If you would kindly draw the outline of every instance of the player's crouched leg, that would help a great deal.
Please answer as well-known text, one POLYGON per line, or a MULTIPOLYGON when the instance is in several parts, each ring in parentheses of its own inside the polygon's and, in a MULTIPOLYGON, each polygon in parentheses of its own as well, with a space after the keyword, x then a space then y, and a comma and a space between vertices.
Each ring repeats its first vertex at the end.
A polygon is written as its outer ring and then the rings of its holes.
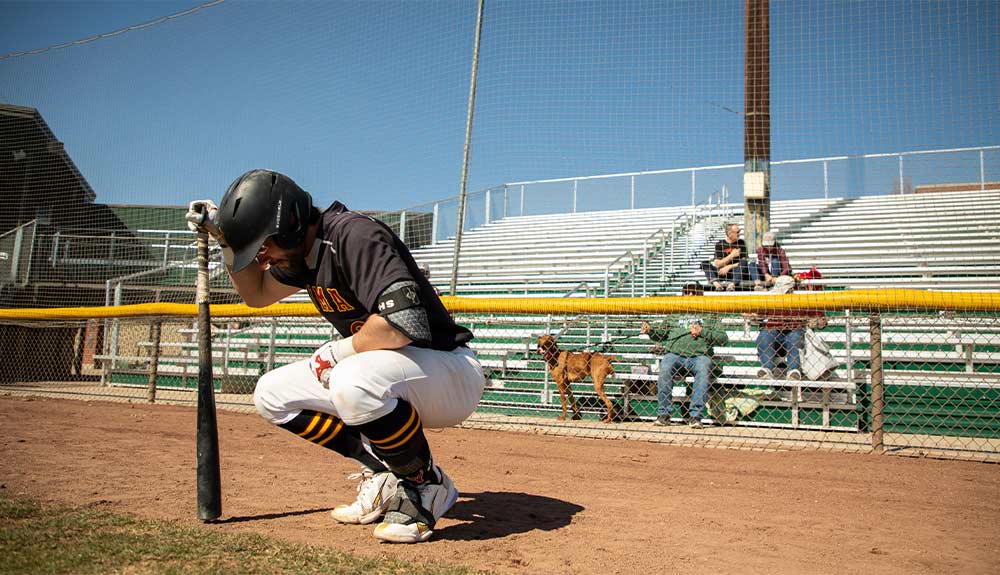
POLYGON ((400 479, 395 496, 386 511, 385 518, 374 530, 375 537, 386 542, 411 543, 425 541, 431 537, 436 523, 455 503, 458 493, 452 481, 442 469, 433 463, 422 427, 443 427, 460 423, 473 411, 482 393, 484 382, 481 369, 472 352, 464 348, 453 352, 446 352, 407 347, 401 350, 385 350, 369 352, 350 357, 338 364, 330 380, 330 397, 337 410, 349 424, 358 426, 369 440, 373 450, 400 479))
POLYGON ((254 394, 254 404, 264 419, 312 443, 341 454, 361 465, 362 471, 348 476, 348 480, 358 480, 357 497, 354 502, 337 506, 330 512, 333 518, 341 523, 369 524, 381 518, 396 491, 397 479, 365 446, 358 429, 343 424, 328 396, 328 391, 321 386, 308 367, 308 360, 287 365, 266 374, 258 381, 254 394))
POLYGON ((332 409, 326 391, 309 371, 308 360, 302 360, 275 369, 261 376, 256 385, 253 397, 254 404, 261 416, 270 423, 280 425, 287 422, 304 409, 331 413, 332 409))

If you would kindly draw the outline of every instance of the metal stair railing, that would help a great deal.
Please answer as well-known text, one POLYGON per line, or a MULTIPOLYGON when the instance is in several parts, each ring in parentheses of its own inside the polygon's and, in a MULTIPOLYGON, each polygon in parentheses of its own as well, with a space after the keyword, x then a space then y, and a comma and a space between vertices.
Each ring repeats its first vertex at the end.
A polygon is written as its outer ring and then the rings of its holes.
POLYGON ((30 279, 32 259, 34 249, 37 227, 37 220, 32 220, 16 227, 0 235, 0 260, 9 264, 8 273, 0 275, 0 285, 11 283, 20 287, 26 286, 30 279))
POLYGON ((725 202, 728 190, 724 189, 714 192, 702 203, 697 205, 690 211, 685 211, 675 217, 669 224, 670 242, 666 241, 666 226, 657 230, 644 239, 642 252, 638 257, 629 250, 611 262, 605 269, 605 298, 609 296, 626 282, 632 280, 630 297, 635 297, 635 277, 642 272, 642 295, 648 294, 648 265, 655 257, 660 256, 660 284, 666 283, 668 275, 672 279, 677 268, 676 255, 677 236, 684 233, 686 261, 690 260, 692 249, 692 240, 690 231, 699 223, 718 217, 727 218, 729 207, 725 202), (628 255, 632 260, 618 275, 615 285, 611 286, 611 270, 620 260, 628 255), (662 235, 659 250, 654 242, 652 251, 649 242, 658 235, 662 235), (670 245, 669 273, 666 271, 668 259, 662 256, 670 245))

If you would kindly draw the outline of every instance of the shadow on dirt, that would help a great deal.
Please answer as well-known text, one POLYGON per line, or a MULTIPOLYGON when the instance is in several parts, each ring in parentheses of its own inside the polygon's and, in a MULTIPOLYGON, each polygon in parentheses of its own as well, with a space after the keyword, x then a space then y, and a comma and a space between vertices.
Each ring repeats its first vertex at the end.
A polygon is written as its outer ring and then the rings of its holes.
POLYGON ((447 518, 456 519, 467 522, 435 531, 435 538, 451 540, 479 540, 497 538, 535 530, 550 531, 568 525, 575 514, 583 510, 582 506, 550 497, 510 492, 484 492, 480 493, 462 493, 453 508, 446 514, 447 518))
POLYGON ((223 524, 241 523, 251 521, 261 521, 307 515, 318 513, 325 513, 330 511, 330 508, 319 508, 315 509, 311 509, 295 511, 290 511, 278 513, 270 513, 255 515, 229 517, 218 520, 210 521, 210 523, 223 524))

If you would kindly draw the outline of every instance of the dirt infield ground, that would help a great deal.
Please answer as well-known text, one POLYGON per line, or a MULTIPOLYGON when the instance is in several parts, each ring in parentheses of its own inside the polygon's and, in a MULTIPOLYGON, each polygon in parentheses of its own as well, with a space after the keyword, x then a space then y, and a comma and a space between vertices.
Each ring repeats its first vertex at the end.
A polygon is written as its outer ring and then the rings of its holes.
MULTIPOLYGON (((457 429, 428 433, 437 457, 463 493, 429 543, 411 546, 377 544, 368 527, 339 525, 326 512, 337 503, 353 500, 354 486, 344 478, 354 467, 331 452, 306 443, 252 415, 219 412, 224 522, 203 527, 223 531, 253 531, 298 542, 334 547, 361 556, 390 556, 404 560, 450 562, 503 573, 581 574, 694 572, 769 573, 995 573, 1000 571, 1000 465, 816 452, 751 452, 457 429)), ((194 408, 0 397, 0 484, 7 493, 74 505, 102 504, 114 511, 195 524, 194 408)))

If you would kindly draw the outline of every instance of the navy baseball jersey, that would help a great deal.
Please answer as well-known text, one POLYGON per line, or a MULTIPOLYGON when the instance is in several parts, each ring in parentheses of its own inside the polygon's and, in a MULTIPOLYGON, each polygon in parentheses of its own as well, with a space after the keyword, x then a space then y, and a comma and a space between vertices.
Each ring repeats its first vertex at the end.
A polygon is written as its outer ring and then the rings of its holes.
POLYGON ((371 314, 382 311, 389 313, 391 309, 378 310, 379 297, 386 288, 399 281, 411 281, 417 284, 418 290, 405 290, 397 296, 409 300, 406 305, 420 305, 426 310, 431 334, 430 348, 447 351, 465 344, 474 337, 469 330, 456 324, 417 265, 405 244, 383 223, 368 216, 350 211, 341 202, 335 202, 322 213, 316 241, 321 242, 316 261, 311 262, 306 272, 298 274, 272 265, 270 272, 279 282, 307 290, 314 305, 342 336, 347 337, 357 332, 371 314))

